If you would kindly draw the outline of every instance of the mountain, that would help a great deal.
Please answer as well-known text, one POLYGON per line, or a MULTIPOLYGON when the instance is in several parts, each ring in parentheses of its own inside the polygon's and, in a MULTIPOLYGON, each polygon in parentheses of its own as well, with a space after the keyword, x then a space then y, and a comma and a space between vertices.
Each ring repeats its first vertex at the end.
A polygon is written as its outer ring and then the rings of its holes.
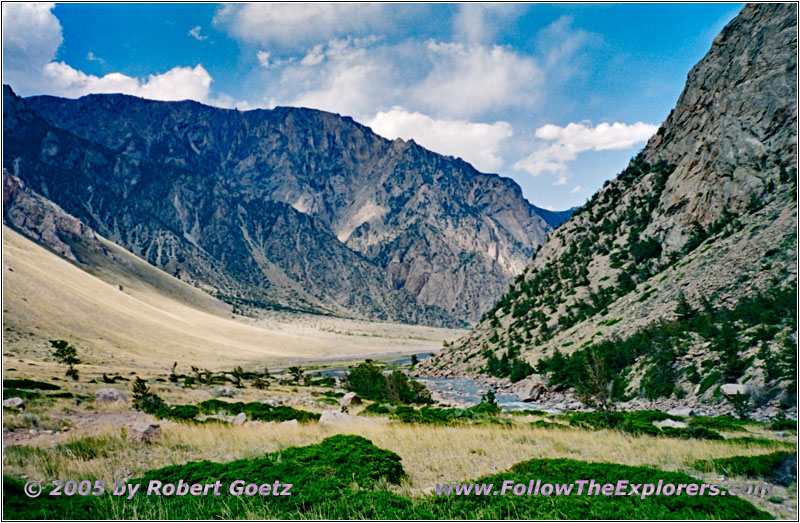
POLYGON ((219 109, 192 102, 158 102, 121 95, 91 95, 75 100, 43 96, 21 99, 4 86, 4 175, 13 176, 32 193, 49 201, 86 226, 170 274, 216 295, 241 311, 256 309, 287 309, 351 317, 450 326, 476 321, 499 297, 549 231, 562 222, 566 214, 546 212, 529 205, 513 180, 479 172, 462 160, 435 154, 410 141, 383 139, 350 118, 314 110, 283 107, 245 112, 219 109))
POLYGON ((666 121, 631 163, 549 236, 505 294, 466 337, 419 365, 419 373, 442 376, 457 375, 494 376, 499 387, 519 391, 538 383, 537 396, 565 400, 582 396, 589 403, 605 396, 632 406, 649 406, 725 404, 721 398, 733 390, 748 392, 751 407, 774 415, 778 406, 793 408, 796 387, 797 204, 797 7, 789 4, 748 4, 718 35, 707 55, 689 72, 685 88, 666 121))

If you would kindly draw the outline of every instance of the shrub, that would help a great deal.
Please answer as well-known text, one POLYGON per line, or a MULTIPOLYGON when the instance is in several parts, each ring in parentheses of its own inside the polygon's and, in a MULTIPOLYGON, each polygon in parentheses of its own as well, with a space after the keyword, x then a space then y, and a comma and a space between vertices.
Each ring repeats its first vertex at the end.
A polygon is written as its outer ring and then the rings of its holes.
POLYGON ((364 413, 376 415, 388 415, 392 413, 392 410, 387 406, 380 403, 373 403, 364 408, 364 413))
POLYGON ((24 378, 22 379, 2 379, 3 388, 29 389, 48 390, 60 390, 60 386, 53 384, 24 378))
POLYGON ((374 401, 394 403, 425 404, 433 403, 430 394, 421 383, 410 379, 403 373, 399 371, 393 371, 389 376, 385 376, 379 368, 371 362, 367 361, 356 366, 345 377, 347 389, 355 392, 364 398, 370 399, 374 401))
POLYGON ((4 388, 2 393, 3 399, 17 397, 25 399, 35 399, 41 397, 41 393, 35 390, 20 389, 14 388, 4 388))
MULTIPOLYGON (((684 493, 679 496, 651 496, 643 499, 639 496, 578 496, 574 495, 548 496, 539 495, 469 496, 438 496, 431 498, 432 512, 446 519, 506 520, 511 519, 627 520, 692 519, 759 519, 772 517, 745 500, 734 496, 690 496, 684 493)), ((536 459, 515 465, 507 472, 475 479, 472 483, 492 483, 497 490, 506 480, 527 485, 533 477, 542 483, 561 484, 590 478, 601 484, 617 484, 620 480, 638 484, 672 483, 676 484, 702 483, 686 474, 662 471, 646 467, 635 467, 606 463, 589 463, 568 459, 536 459)))
POLYGON ((763 479, 787 487, 792 481, 796 481, 796 465, 797 457, 796 453, 780 451, 764 455, 750 456, 738 456, 718 459, 697 461, 691 465, 696 469, 709 472, 713 471, 730 476, 744 476, 763 479))
POLYGON ((745 431, 744 424, 741 420, 738 420, 730 416, 724 415, 725 416, 708 417, 700 416, 690 418, 688 425, 691 427, 695 427, 719 431, 729 431, 733 432, 738 431, 745 431))
POLYGON ((132 403, 135 409, 151 414, 155 414, 166 406, 163 400, 149 389, 147 385, 147 381, 137 376, 133 385, 133 398, 132 403))
POLYGON ((157 418, 168 418, 177 421, 194 421, 194 418, 200 413, 200 409, 196 406, 192 405, 176 405, 169 407, 164 407, 158 410, 155 414, 157 418))
POLYGON ((776 420, 770 424, 769 428, 773 430, 782 431, 788 430, 797 431, 797 420, 782 419, 784 420, 776 420))

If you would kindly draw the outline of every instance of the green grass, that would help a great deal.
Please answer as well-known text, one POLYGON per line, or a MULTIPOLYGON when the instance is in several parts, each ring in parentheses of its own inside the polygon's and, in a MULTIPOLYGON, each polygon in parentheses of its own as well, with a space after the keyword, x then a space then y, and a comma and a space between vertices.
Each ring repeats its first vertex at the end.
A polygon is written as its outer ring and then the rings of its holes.
MULTIPOLYGON (((584 496, 438 496, 434 494, 411 499, 389 491, 390 485, 399 485, 405 478, 400 456, 377 447, 361 436, 339 435, 305 447, 294 447, 253 459, 243 459, 226 463, 194 462, 152 470, 128 483, 143 485, 130 501, 106 494, 99 496, 49 496, 50 486, 39 498, 31 499, 24 496, 22 479, 4 475, 4 519, 160 519, 183 520, 210 519, 578 519, 771 519, 770 515, 759 510, 746 500, 735 497, 689 496, 584 496), (220 496, 148 496, 144 493, 151 480, 176 484, 180 481, 203 484, 221 481, 220 496), (236 496, 229 493, 229 485, 236 480, 259 484, 279 482, 292 484, 291 496, 236 496)), ((475 483, 493 483, 498 490, 505 481, 528 484, 531 478, 553 483, 567 483, 590 478, 602 484, 626 480, 632 483, 654 484, 661 480, 665 483, 688 484, 701 482, 685 474, 605 463, 588 463, 566 459, 536 459, 515 465, 510 471, 476 479, 475 483)), ((455 481, 470 481, 466 478, 451 478, 455 481)))

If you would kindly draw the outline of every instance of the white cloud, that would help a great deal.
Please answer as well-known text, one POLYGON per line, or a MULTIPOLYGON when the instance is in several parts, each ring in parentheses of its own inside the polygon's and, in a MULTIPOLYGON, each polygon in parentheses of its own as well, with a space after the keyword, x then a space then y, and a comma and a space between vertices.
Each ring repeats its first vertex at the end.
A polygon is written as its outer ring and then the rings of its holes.
POLYGON ((577 193, 582 191, 582 187, 580 185, 576 185, 570 192, 573 194, 577 193))
POLYGON ((191 67, 176 67, 162 74, 150 76, 144 81, 119 73, 111 73, 101 77, 87 74, 75 69, 63 62, 51 62, 44 66, 43 75, 48 83, 50 93, 68 97, 77 97, 91 93, 122 93, 157 100, 173 101, 191 99, 206 103, 209 99, 209 94, 212 78, 202 65, 191 67))
POLYGON ((105 63, 104 59, 95 55, 94 54, 94 53, 90 51, 87 55, 87 60, 101 63, 105 63))
POLYGON ((556 180, 553 184, 553 185, 557 186, 566 185, 567 183, 567 177, 563 175, 559 176, 558 176, 556 180))
POLYGON ((391 27, 394 23, 391 17, 387 16, 383 4, 298 3, 228 4, 219 9, 214 16, 214 24, 237 39, 252 43, 271 43, 288 46, 323 41, 345 34, 363 34, 391 27))
POLYGON ((454 35, 457 41, 472 43, 492 41, 503 23, 513 16, 517 15, 521 10, 521 6, 510 4, 462 3, 459 7, 453 21, 454 35))
POLYGON ((318 43, 312 50, 308 52, 300 62, 301 65, 308 66, 312 66, 320 64, 324 60, 323 45, 318 43))
POLYGON ((262 50, 257 52, 257 58, 260 65, 265 68, 269 68, 270 62, 270 53, 262 50))
POLYGON ((18 92, 28 92, 34 89, 42 66, 54 59, 63 39, 61 25, 51 11, 55 4, 49 3, 17 3, 3 2, 2 7, 2 30, 3 60, 2 60, 4 83, 8 83, 18 92))
POLYGON ((616 122, 612 124, 604 123, 591 127, 581 123, 571 123, 564 127, 548 124, 541 127, 535 131, 535 137, 544 141, 553 142, 552 145, 538 149, 525 158, 514 164, 514 169, 526 171, 535 176, 543 172, 561 172, 567 169, 566 164, 576 159, 578 154, 587 151, 618 150, 627 149, 638 143, 645 141, 656 132, 658 126, 641 122, 630 124, 616 122))
POLYGON ((452 117, 466 118, 483 112, 507 107, 532 104, 536 101, 538 88, 543 79, 540 69, 531 58, 522 56, 507 48, 496 46, 467 45, 454 43, 439 43, 431 41, 426 46, 434 66, 426 79, 414 88, 413 95, 417 102, 433 111, 452 117))
POLYGON ((201 32, 202 28, 201 26, 197 26, 193 28, 188 32, 188 35, 194 38, 199 41, 207 40, 208 36, 206 35, 202 35, 201 32))
POLYGON ((502 121, 491 124, 470 122, 461 120, 437 120, 418 112, 409 112, 398 106, 388 111, 381 111, 367 124, 377 133, 389 139, 401 138, 407 140, 412 139, 419 144, 433 151, 462 158, 484 172, 496 172, 503 163, 497 152, 501 142, 514 134, 510 124, 502 121))
POLYGON ((379 76, 379 67, 374 64, 366 64, 344 65, 334 68, 324 79, 324 84, 315 89, 311 89, 295 97, 290 105, 314 108, 327 111, 336 112, 352 116, 361 116, 374 110, 373 100, 380 96, 380 85, 374 79, 379 76))

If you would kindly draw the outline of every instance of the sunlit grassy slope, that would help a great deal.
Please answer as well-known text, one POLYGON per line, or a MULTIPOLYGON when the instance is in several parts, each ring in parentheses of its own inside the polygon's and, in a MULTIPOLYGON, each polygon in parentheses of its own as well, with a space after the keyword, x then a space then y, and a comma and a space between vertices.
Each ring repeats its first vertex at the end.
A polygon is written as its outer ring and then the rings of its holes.
POLYGON ((123 261, 93 260, 91 274, 3 226, 3 302, 4 356, 42 361, 49 357, 48 339, 65 338, 78 347, 81 358, 88 364, 108 367, 109 371, 131 368, 162 368, 174 361, 211 368, 230 368, 236 364, 272 364, 276 362, 341 357, 359 357, 384 353, 433 350, 441 346, 442 340, 455 338, 460 332, 441 329, 381 324, 322 317, 284 315, 258 320, 232 315, 224 303, 168 275, 112 244, 107 246, 123 261))

